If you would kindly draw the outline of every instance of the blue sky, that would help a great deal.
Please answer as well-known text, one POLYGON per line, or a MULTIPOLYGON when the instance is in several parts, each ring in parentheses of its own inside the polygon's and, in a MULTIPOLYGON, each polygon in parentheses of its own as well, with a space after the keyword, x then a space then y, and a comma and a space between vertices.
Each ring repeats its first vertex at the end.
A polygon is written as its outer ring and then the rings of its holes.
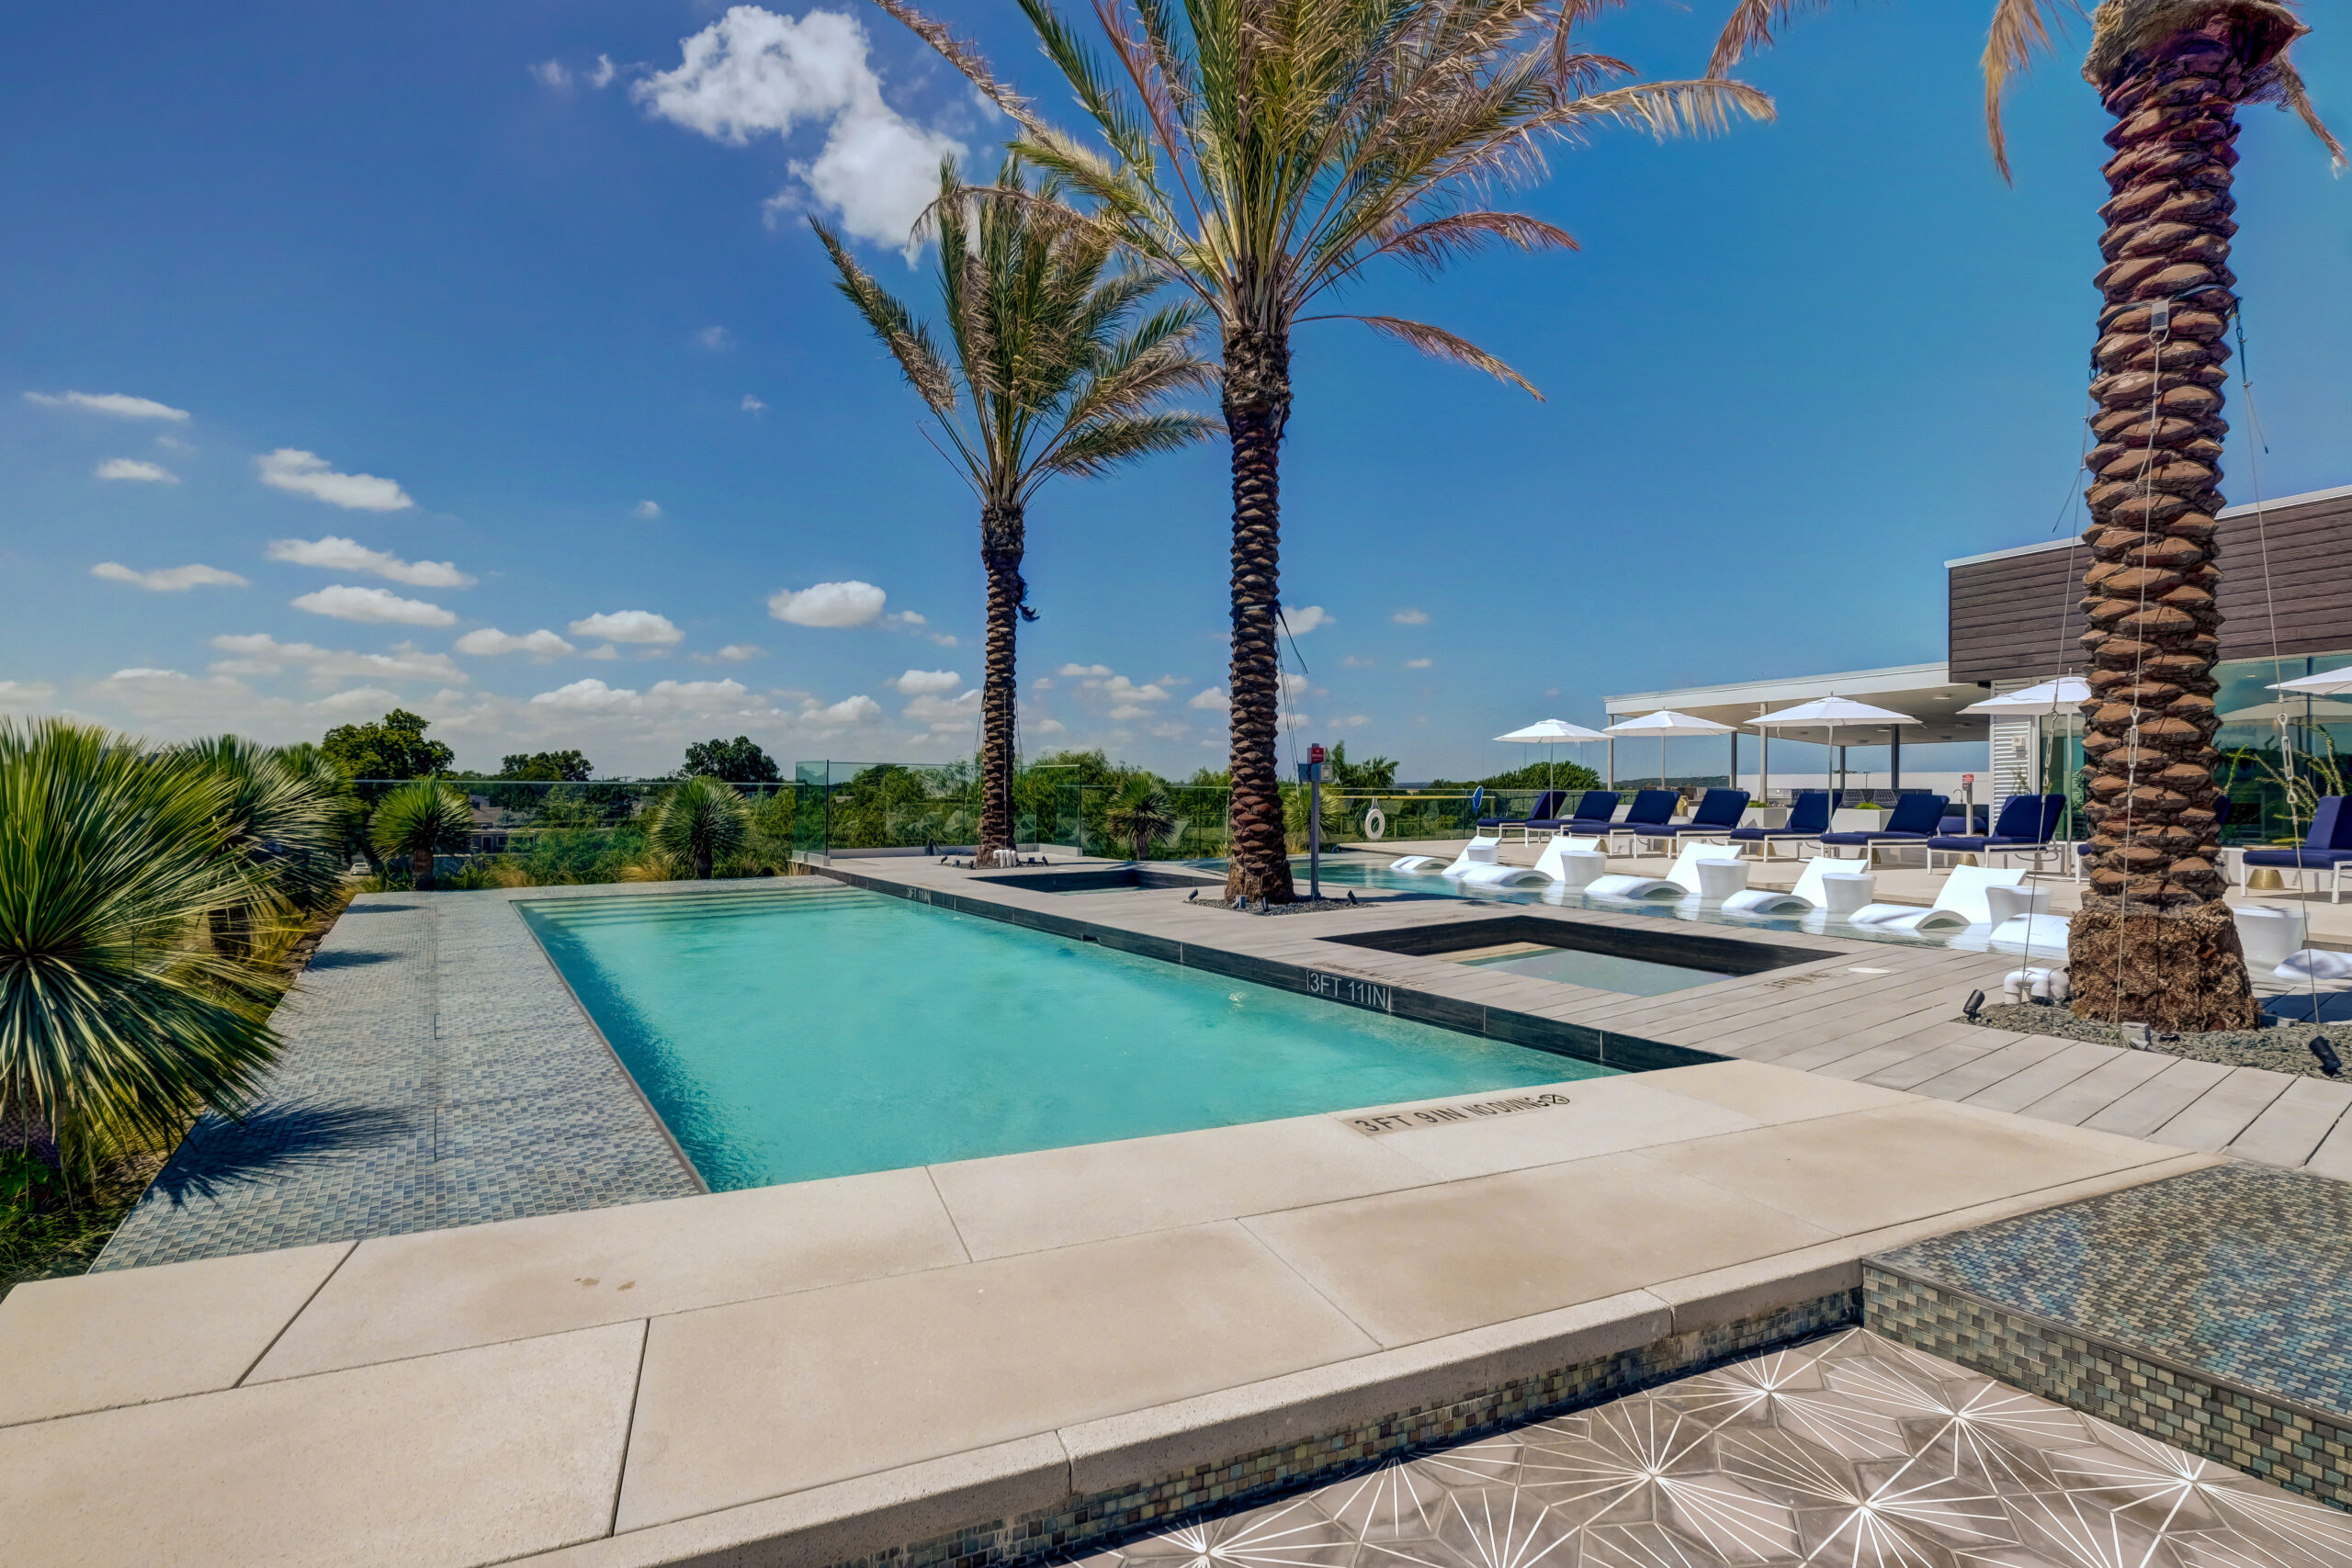
MULTIPOLYGON (((893 238, 905 191, 951 143, 989 163, 1001 124, 879 11, 658 4, 301 6, 17 7, 0 18, 0 705, 89 716, 162 739, 228 728, 286 740, 401 703, 429 715, 469 765, 538 746, 580 746, 608 773, 666 771, 688 739, 748 731, 781 758, 946 757, 971 748, 981 593, 969 497, 919 436, 914 401, 833 293, 802 211, 844 222, 884 278, 920 293, 893 238)), ((1349 306, 1435 320, 1499 352, 1544 390, 1544 402, 1335 322, 1302 329, 1284 478, 1285 602, 1307 609, 1301 735, 1402 758, 1408 778, 1516 764, 1526 753, 1487 738, 1543 716, 1598 724, 1602 693, 1931 660, 1943 652, 1943 558, 2048 538, 2075 482, 2106 120, 2066 53, 2029 78, 2011 103, 2012 190, 1984 155, 1975 73, 1984 6, 1914 0, 1810 17, 1745 73, 1779 100, 1779 123, 1665 147, 1621 131, 1554 153, 1550 179, 1510 200, 1577 234, 1578 254, 1479 260, 1432 286, 1397 273, 1369 280, 1349 306)), ((1208 448, 1114 479, 1049 489, 1033 511, 1023 664, 1028 745, 1089 744, 1176 773, 1222 761, 1227 509, 1221 451, 1208 448)), ((2271 495, 2351 482, 2352 188, 2286 116, 2245 114, 2237 249, 2271 495)), ((1643 2, 1590 35, 1657 78, 1697 73, 1720 12, 1643 2)), ((1011 5, 961 0, 939 10, 1067 119, 1011 5)), ((2308 39, 2299 55, 2323 112, 2352 130, 2352 28, 2308 39)), ((2233 436, 2229 494, 2252 499, 2247 442, 2233 436)))

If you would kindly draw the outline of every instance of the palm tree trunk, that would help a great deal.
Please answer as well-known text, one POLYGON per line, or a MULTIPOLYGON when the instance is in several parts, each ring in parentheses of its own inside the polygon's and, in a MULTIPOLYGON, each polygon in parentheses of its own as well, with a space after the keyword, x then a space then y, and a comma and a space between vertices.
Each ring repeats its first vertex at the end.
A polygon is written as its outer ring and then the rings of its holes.
POLYGON ((1230 774, 1228 898, 1263 897, 1270 904, 1294 901, 1277 765, 1280 691, 1279 635, 1279 448, 1292 401, 1286 333, 1229 327, 1224 344, 1223 411, 1231 441, 1233 518, 1229 695, 1230 774))
POLYGON ((998 852, 1014 851, 1016 825, 1012 795, 1017 688, 1016 634, 1026 591, 1021 570, 1025 546, 1023 509, 991 502, 984 507, 981 524, 981 554, 988 591, 980 764, 982 804, 978 858, 986 866, 998 852))
POLYGON ((2094 83, 2119 124, 2106 137, 2117 155, 2109 162, 2101 312, 2086 539, 2094 558, 2084 581, 2091 699, 2084 705, 2093 871, 2068 943, 2075 1012, 2086 1018, 2144 1021, 2166 1031, 2251 1028, 2258 1017, 2220 870, 2214 667, 2221 618, 2215 604, 2226 327, 2236 304, 2229 257, 2236 107, 2247 90, 2246 77, 2287 40, 2265 46, 2229 8, 2219 3, 2154 39, 2134 40, 2094 83))

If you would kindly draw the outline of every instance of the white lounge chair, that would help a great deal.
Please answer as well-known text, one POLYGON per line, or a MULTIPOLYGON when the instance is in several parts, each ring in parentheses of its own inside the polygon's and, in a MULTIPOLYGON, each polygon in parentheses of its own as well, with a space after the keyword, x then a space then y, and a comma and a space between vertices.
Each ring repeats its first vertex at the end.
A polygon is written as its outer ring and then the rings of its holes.
POLYGON ((1598 878, 1584 889, 1589 894, 1629 900, 1639 900, 1695 896, 1702 892, 1697 864, 1702 861, 1739 862, 1737 852, 1721 843, 1702 842, 1686 845, 1663 879, 1626 875, 1611 875, 1598 878))
POLYGON ((1829 874, 1871 875, 1869 863, 1863 858, 1846 859, 1822 854, 1808 859, 1792 891, 1757 889, 1743 890, 1724 900, 1722 907, 1726 912, 1757 915, 1800 915, 1826 906, 1827 899, 1822 878, 1829 874))
POLYGON ((1949 875, 1933 906, 1926 909, 1901 904, 1870 904, 1849 917, 1849 923, 1867 926, 1876 930, 1913 932, 1962 929, 1976 925, 1990 926, 1993 920, 1984 890, 1989 886, 2019 886, 2028 874, 2026 868, 2000 868, 1982 866, 1958 866, 1949 875))
POLYGON ((1606 854, 1600 848, 1601 840, 1597 837, 1576 837, 1562 835, 1551 839, 1533 867, 1549 880, 1572 888, 1586 888, 1600 874, 1605 874, 1606 854), (1598 870, 1590 857, 1600 856, 1598 870), (1572 855, 1578 857, 1574 863, 1566 858, 1572 855))
POLYGON ((2277 965, 2273 973, 2276 978, 2300 985, 2319 984, 2333 985, 2352 982, 2352 953, 2329 950, 2302 949, 2293 953, 2277 965))
POLYGON ((1497 863, 1499 839, 1476 835, 1463 848, 1454 861, 1443 868, 1442 874, 1453 877, 1474 865, 1497 863))
POLYGON ((1401 856, 1391 863, 1389 869, 1394 872, 1408 874, 1440 874, 1446 869, 1448 863, 1442 857, 1420 854, 1401 856))

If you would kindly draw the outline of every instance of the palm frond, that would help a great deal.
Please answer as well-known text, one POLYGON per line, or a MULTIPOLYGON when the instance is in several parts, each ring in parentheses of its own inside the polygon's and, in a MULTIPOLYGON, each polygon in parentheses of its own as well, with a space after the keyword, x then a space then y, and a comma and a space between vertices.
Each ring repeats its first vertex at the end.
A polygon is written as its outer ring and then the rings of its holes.
POLYGON ((2300 73, 2289 61, 2282 57, 2272 62, 2273 88, 2281 106, 2295 113, 2329 151, 2332 171, 2340 175, 2348 164, 2346 150, 2317 113, 2300 73))
POLYGON ((1173 411, 1142 416, 1108 419, 1074 429, 1050 456, 1050 472, 1096 478, 1124 464, 1148 457, 1173 452, 1220 434, 1225 427, 1221 419, 1197 412, 1173 411))
POLYGON ((906 379, 934 414, 944 414, 956 407, 955 383, 925 326, 917 321, 907 307, 886 290, 850 254, 834 231, 813 215, 808 220, 840 273, 835 288, 858 310, 870 329, 898 362, 906 379))
POLYGON ((2082 15, 2075 0, 1996 0, 1982 61, 1987 134, 1995 163, 2006 181, 2013 178, 2007 157, 2002 111, 2008 77, 2029 71, 2035 54, 2052 49, 2052 23, 2064 24, 2063 7, 2082 15))
POLYGON ((1539 390, 1508 365, 1457 335, 1430 325, 1395 317, 1370 315, 1348 315, 1332 318, 1359 321, 1384 334, 1401 340, 1428 356, 1468 366, 1521 387, 1539 400, 1544 400, 1539 390))
POLYGON ((1721 78, 1748 54, 1770 47, 1775 41, 1773 27, 1785 24, 1801 6, 1809 9, 1826 9, 1829 0, 1739 0, 1721 32, 1709 62, 1706 74, 1721 78))

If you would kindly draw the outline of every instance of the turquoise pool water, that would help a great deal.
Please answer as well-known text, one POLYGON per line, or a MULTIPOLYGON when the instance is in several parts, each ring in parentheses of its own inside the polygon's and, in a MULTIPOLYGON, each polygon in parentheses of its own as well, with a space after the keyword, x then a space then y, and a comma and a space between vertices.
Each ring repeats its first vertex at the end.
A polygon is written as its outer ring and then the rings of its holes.
POLYGON ((516 907, 711 1188, 724 1190, 1238 1123, 1438 1096, 1601 1076, 1612 1069, 869 893, 784 891, 538 900, 516 907))

